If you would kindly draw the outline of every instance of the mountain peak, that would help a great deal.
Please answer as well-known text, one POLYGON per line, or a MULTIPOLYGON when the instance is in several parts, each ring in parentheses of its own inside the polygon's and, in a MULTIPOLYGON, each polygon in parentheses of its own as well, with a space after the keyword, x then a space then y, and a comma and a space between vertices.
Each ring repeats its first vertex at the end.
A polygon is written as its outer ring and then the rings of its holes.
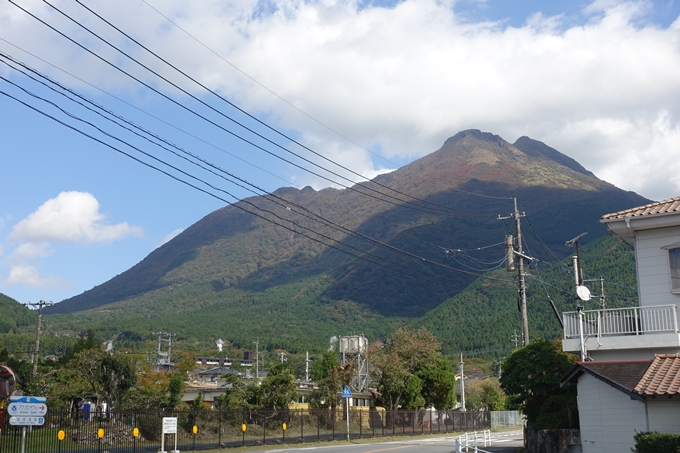
POLYGON ((466 138, 472 138, 481 141, 496 143, 504 141, 500 136, 487 132, 483 132, 477 129, 470 129, 461 131, 446 140, 443 146, 445 148, 451 146, 457 142, 466 138))

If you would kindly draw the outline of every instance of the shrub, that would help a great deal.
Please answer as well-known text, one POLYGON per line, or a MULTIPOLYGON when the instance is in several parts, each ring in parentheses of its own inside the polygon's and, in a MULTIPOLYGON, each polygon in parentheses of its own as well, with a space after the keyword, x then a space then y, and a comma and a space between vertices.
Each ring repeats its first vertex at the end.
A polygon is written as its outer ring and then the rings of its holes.
POLYGON ((156 441, 160 440, 162 432, 162 418, 157 415, 152 415, 144 414, 138 416, 137 419, 138 426, 141 433, 147 440, 156 441))
POLYGON ((680 434, 669 434, 654 432, 641 432, 634 435, 635 443, 634 453, 676 453, 680 452, 680 434))

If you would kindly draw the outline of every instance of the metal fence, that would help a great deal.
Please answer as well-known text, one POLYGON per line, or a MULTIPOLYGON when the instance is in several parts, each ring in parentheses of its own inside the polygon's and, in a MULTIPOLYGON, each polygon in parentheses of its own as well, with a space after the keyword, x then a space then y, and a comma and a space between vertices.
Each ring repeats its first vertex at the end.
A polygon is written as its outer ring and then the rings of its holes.
MULTIPOLYGON (((586 310, 582 312, 583 319, 582 323, 584 336, 603 335, 636 335, 671 332, 678 332, 677 311, 676 305, 663 305, 597 310, 586 310)), ((564 338, 578 338, 581 334, 579 326, 579 312, 564 312, 563 316, 564 328, 564 338)))
POLYGON ((490 412, 491 422, 491 429, 496 429, 500 430, 507 429, 522 428, 524 425, 524 417, 519 411, 515 410, 516 411, 494 411, 490 412))
MULTIPOLYGON (((177 417, 177 435, 165 434, 165 451, 173 450, 176 441, 179 451, 211 449, 247 445, 251 446, 347 439, 347 418, 342 408, 335 410, 318 410, 306 409, 281 411, 263 410, 194 410, 169 412, 111 411, 104 414, 48 411, 44 425, 31 427, 25 434, 25 453, 86 452, 90 453, 157 452, 161 449, 162 417, 177 417)), ((350 409, 349 422, 349 435, 351 439, 404 435, 438 434, 489 429, 491 425, 490 412, 469 412, 428 410, 410 411, 388 411, 366 407, 350 409)), ((5 417, 4 425, 0 436, 0 453, 21 453, 22 427, 9 425, 9 417, 5 417)))

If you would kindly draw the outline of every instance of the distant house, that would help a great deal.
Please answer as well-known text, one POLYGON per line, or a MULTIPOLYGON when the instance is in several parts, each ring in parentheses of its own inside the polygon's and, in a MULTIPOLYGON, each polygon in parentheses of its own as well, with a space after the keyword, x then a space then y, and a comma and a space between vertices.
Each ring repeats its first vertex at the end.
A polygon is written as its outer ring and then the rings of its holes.
POLYGON ((635 432, 655 431, 680 434, 680 333, 678 327, 678 305, 680 301, 680 197, 602 216, 601 221, 610 231, 634 247, 639 301, 636 307, 617 309, 589 310, 563 313, 564 327, 563 351, 578 353, 585 351, 586 361, 577 363, 563 379, 562 383, 577 382, 579 417, 583 453, 616 453, 630 451, 634 444, 635 432))
POLYGON ((241 372, 234 370, 228 367, 217 367, 206 370, 198 372, 198 382, 203 383, 224 383, 224 376, 231 374, 238 376, 242 376, 241 372))

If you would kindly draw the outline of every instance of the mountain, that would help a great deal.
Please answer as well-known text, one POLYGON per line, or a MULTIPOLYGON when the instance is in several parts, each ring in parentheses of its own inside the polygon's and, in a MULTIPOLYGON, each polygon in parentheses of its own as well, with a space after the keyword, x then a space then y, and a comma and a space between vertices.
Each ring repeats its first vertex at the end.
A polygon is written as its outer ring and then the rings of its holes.
POLYGON ((600 180, 572 159, 538 141, 523 136, 513 145, 496 135, 469 129, 450 137, 440 149, 393 172, 343 190, 328 188, 323 190, 283 188, 274 192, 278 205, 269 197, 253 197, 210 213, 129 270, 92 289, 45 310, 55 325, 96 326, 111 335, 124 331, 147 332, 163 329, 203 341, 222 336, 247 345, 256 334, 277 347, 308 347, 333 334, 366 333, 379 338, 405 322, 414 322, 461 294, 482 273, 502 261, 503 249, 498 245, 512 229, 512 220, 498 220, 514 211, 512 196, 516 197, 536 249, 530 252, 564 257, 568 252, 563 243, 587 230, 582 245, 607 234, 597 220, 604 214, 647 203, 647 199, 600 180), (352 231, 338 230, 335 224, 352 231), (258 217, 243 211, 257 212, 258 217))
POLYGON ((35 324, 37 317, 37 313, 29 309, 17 301, 5 295, 0 294, 0 333, 8 333, 23 329, 29 326, 33 326, 35 324))

